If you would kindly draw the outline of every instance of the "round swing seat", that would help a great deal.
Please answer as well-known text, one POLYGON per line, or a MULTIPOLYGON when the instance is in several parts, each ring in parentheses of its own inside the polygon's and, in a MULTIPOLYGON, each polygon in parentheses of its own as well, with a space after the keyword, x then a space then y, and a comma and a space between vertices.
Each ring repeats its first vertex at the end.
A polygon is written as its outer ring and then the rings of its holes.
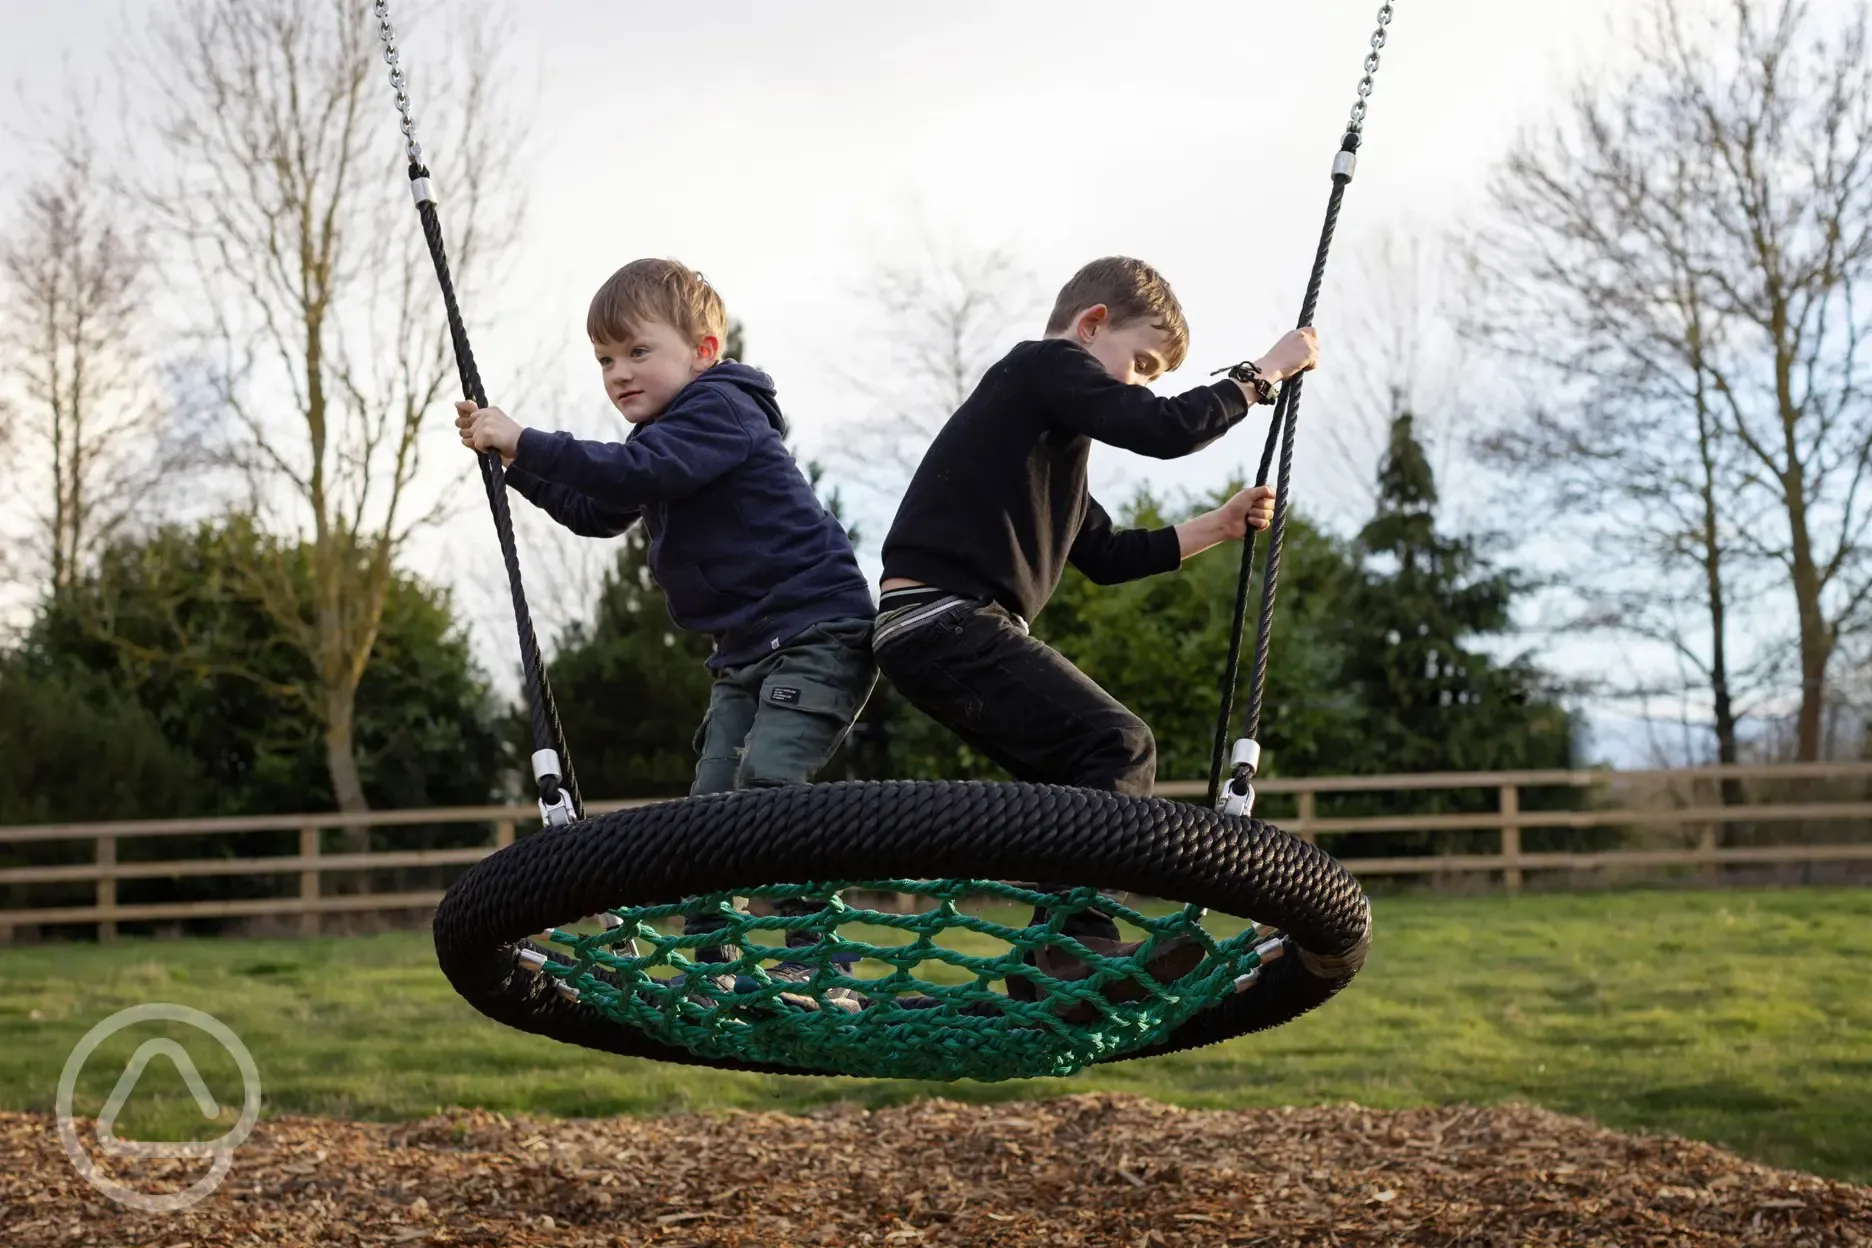
POLYGON ((1362 963, 1371 935, 1369 904, 1356 882, 1324 852, 1266 823, 1180 803, 1053 786, 979 782, 846 782, 690 798, 616 812, 525 838, 476 864, 452 886, 434 916, 438 962, 457 991, 486 1016, 523 1030, 610 1053, 737 1070, 945 1080, 1065 1076, 1092 1064, 1174 1052, 1273 1027, 1321 1004, 1349 982, 1362 963), (1137 948, 1075 939, 1071 916, 1092 907, 1138 930, 1137 948), (684 914, 718 912, 719 930, 681 935, 684 914), (909 911, 864 903, 881 893, 916 897, 909 911), (574 930, 592 915, 608 915, 601 930, 574 930), (1004 881, 1070 881, 1044 890, 1004 881), (1244 920, 1205 923, 1205 910, 1244 920), (1111 894, 1164 900, 1133 904, 1111 894))

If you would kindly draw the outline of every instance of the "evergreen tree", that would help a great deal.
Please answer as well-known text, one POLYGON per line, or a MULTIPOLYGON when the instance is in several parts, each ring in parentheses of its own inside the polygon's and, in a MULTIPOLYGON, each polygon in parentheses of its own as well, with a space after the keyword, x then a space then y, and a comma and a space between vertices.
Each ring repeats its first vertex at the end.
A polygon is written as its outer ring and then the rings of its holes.
MULTIPOLYGON (((1379 470, 1376 511, 1353 542, 1359 568, 1349 584, 1336 625, 1341 659, 1337 687, 1358 707, 1360 747, 1347 753, 1339 770, 1370 774, 1561 768, 1573 766, 1573 724, 1547 686, 1547 680, 1526 654, 1497 658, 1482 647, 1488 638, 1505 636, 1512 629, 1512 605, 1523 584, 1513 571, 1491 566, 1474 537, 1448 535, 1437 528, 1437 483, 1410 415, 1396 416, 1379 470)), ((1484 790, 1467 789, 1375 795, 1344 795, 1321 800, 1319 814, 1336 816, 1492 810, 1495 798, 1484 790)), ((1354 857, 1493 850, 1495 833, 1418 833, 1326 837, 1329 852, 1354 857)), ((1589 833, 1528 836, 1525 848, 1588 847, 1604 837, 1589 833)), ((1572 791, 1534 791, 1523 798, 1530 809, 1562 807, 1574 800, 1572 791)))
MULTIPOLYGON (((21 648, 5 660, 7 678, 20 691, 31 685, 53 707, 52 691, 67 690, 66 728, 51 720, 36 722, 20 748, 1 752, 0 766, 28 779, 0 782, 0 821, 314 811, 335 806, 318 723, 303 702, 304 654, 279 634, 276 615, 245 595, 240 570, 259 558, 277 559, 305 589, 300 601, 310 605, 311 564, 302 548, 283 548, 242 517, 117 542, 104 551, 95 570, 43 605, 21 648), (110 750, 125 749, 150 778, 149 789, 105 800, 121 786, 44 786, 28 778, 62 765, 45 751, 82 724, 120 726, 110 750), (168 747, 160 755, 143 744, 152 734, 168 747)), ((357 696, 359 769, 373 807, 398 808, 484 803, 498 793, 507 758, 497 707, 454 618, 449 594, 408 576, 394 575, 380 630, 357 696)), ((82 775, 92 763, 72 757, 62 764, 82 775)))
POLYGON ((1366 746, 1356 771, 1402 772, 1569 766, 1573 758, 1570 720, 1543 690, 1543 676, 1524 654, 1501 662, 1476 644, 1512 629, 1511 606, 1522 585, 1514 572, 1489 566, 1473 537, 1447 535, 1437 530, 1437 484, 1410 413, 1393 420, 1388 448, 1379 466, 1377 511, 1356 538, 1355 554, 1363 565, 1350 590, 1341 619, 1343 647, 1342 686, 1362 708, 1366 746))
MULTIPOLYGON (((313 566, 304 547, 283 546, 239 516, 191 528, 171 527, 106 547, 95 568, 43 603, 21 646, 0 658, 0 694, 11 714, 0 718, 0 823, 328 811, 336 806, 319 723, 305 703, 305 653, 280 634, 278 603, 266 610, 248 596, 246 570, 258 559, 273 560, 308 605, 313 566)), ((502 730, 502 713, 475 664, 446 592, 393 572, 371 658, 356 691, 358 771, 371 805, 379 809, 484 804, 496 798, 512 765, 502 730)), ((296 876, 272 874, 125 880, 118 888, 124 904, 278 895, 297 887, 296 876)), ((119 847, 124 861, 287 854, 297 848, 296 831, 130 839, 119 847)), ((373 849, 423 849, 484 843, 486 824, 368 829, 373 849)), ((87 852, 82 842, 0 848, 0 866, 49 865, 87 852)), ((9 886, 12 905, 83 904, 90 885, 9 886)), ((445 880, 432 868, 380 872, 391 891, 436 887, 445 880)), ((219 919, 189 923, 198 933, 219 929, 219 919)), ((340 874, 327 887, 348 888, 356 880, 340 874)), ((341 847, 328 832, 327 851, 341 847)))

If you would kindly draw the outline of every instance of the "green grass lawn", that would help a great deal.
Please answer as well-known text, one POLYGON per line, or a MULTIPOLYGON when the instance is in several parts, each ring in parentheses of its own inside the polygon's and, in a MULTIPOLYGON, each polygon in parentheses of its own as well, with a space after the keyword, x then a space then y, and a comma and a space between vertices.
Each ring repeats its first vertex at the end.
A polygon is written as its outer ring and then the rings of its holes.
MULTIPOLYGON (((945 1085, 745 1076, 613 1058, 506 1030, 484 1020, 456 997, 436 969, 426 934, 314 941, 195 941, 0 949, 0 1108, 49 1110, 66 1053, 95 1022, 128 1005, 165 1000, 212 1012, 245 1040, 264 1078, 266 1111, 383 1119, 421 1116, 451 1105, 576 1116, 736 1107, 796 1110, 841 1098, 874 1105, 934 1094, 981 1100, 1117 1089, 1195 1108, 1355 1101, 1381 1107, 1522 1100, 1589 1117, 1616 1128, 1662 1130, 1714 1141, 1767 1162, 1872 1182, 1872 891, 1813 890, 1381 900, 1376 939, 1370 962, 1351 990, 1319 1012, 1275 1032, 1196 1053, 1095 1069, 1068 1081, 945 1085)), ((157 1060, 119 1124, 122 1137, 212 1136, 170 1065, 157 1060)), ((78 1112, 96 1114, 135 1046, 165 1030, 159 1025, 123 1033, 96 1051, 79 1082, 78 1112)), ((199 1033, 175 1029, 223 1102, 238 1102, 238 1074, 199 1033)))

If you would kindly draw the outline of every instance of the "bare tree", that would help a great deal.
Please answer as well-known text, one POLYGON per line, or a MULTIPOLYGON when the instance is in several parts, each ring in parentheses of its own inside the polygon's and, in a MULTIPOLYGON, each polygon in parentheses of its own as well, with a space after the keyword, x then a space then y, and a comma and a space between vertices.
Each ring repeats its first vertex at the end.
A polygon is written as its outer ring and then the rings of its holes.
MULTIPOLYGON (((1723 758, 1734 757, 1738 666, 1731 648, 1750 616, 1748 575, 1761 564, 1775 570, 1793 606, 1792 657, 1798 669, 1797 755, 1808 760, 1820 753, 1828 664, 1844 633, 1863 628, 1872 574, 1862 548, 1869 514, 1862 490, 1872 458, 1872 412, 1862 400, 1859 349, 1868 324, 1856 296, 1872 262, 1872 76, 1863 17, 1825 31, 1805 0, 1730 0, 1697 22, 1674 0, 1658 0, 1635 39, 1635 68, 1619 81, 1582 84, 1561 124, 1521 141, 1494 183, 1497 220, 1474 248, 1482 290, 1475 329, 1523 361, 1545 366, 1546 400, 1493 443, 1503 462, 1524 469, 1557 507, 1584 516, 1620 549, 1587 564, 1587 584, 1627 584, 1607 601, 1619 626, 1664 640, 1709 681, 1723 758), (1686 602, 1696 602, 1701 626, 1682 628, 1686 602)), ((1749 667, 1765 679, 1777 671, 1772 634, 1749 667)))
POLYGON ((1033 278, 1003 249, 974 250, 941 242, 926 234, 917 248, 878 264, 862 293, 878 315, 879 333, 889 356, 885 378, 849 378, 874 407, 861 425, 848 431, 843 447, 832 457, 837 465, 850 471, 852 482, 894 497, 917 466, 934 436, 970 393, 1012 331, 1038 312, 1033 278))
POLYGON ((33 578, 54 594, 64 593, 157 485, 155 448, 165 437, 165 417, 146 350, 151 270, 145 237, 125 224, 117 199, 98 192, 99 169, 87 116, 76 111, 49 146, 53 167, 22 193, 20 217, 0 243, 0 367, 18 398, 4 423, 16 440, 8 449, 15 477, 12 485, 37 535, 30 545, 33 578))
MULTIPOLYGON (((427 261, 403 185, 401 149, 368 6, 351 0, 190 0, 156 23, 144 69, 155 91, 155 131, 166 161, 145 194, 153 219, 186 269, 215 406, 226 421, 225 458, 243 476, 251 509, 279 531, 300 537, 310 578, 295 571, 289 542, 277 560, 247 570, 247 588, 306 658, 310 677, 295 693, 321 730, 334 794, 341 810, 365 809, 353 734, 354 696, 375 644, 394 565, 412 534, 442 514, 438 499, 422 500, 418 487, 424 415, 446 396, 455 371, 427 261)), ((475 277, 517 228, 518 200, 511 191, 516 132, 499 95, 507 76, 486 20, 474 13, 453 23, 467 32, 459 81, 426 80, 424 134, 439 157, 452 263, 469 308, 475 277)))
POLYGON ((1469 423, 1465 375, 1455 366, 1459 341, 1443 290, 1448 257, 1433 235, 1413 222, 1382 230, 1356 254, 1358 298, 1347 301, 1345 330, 1334 333, 1335 353, 1344 352, 1332 375, 1336 383, 1347 387, 1344 402, 1334 404, 1334 418, 1308 430, 1337 461, 1336 479, 1325 486, 1354 492, 1361 508, 1375 504, 1378 467, 1388 449, 1395 418, 1413 412, 1425 443, 1437 453, 1436 477, 1449 480, 1460 467, 1455 458, 1467 452, 1467 439, 1454 433, 1469 423))

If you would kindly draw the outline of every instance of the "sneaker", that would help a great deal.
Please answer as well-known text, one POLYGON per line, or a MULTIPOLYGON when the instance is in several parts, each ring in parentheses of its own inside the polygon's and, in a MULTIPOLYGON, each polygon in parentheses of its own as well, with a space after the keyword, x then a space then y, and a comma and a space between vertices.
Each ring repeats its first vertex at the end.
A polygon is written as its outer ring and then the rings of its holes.
MULTIPOLYGON (((817 994, 781 991, 777 999, 797 1008, 813 1011, 827 1008, 848 1013, 859 1013, 866 1004, 864 998, 854 990, 842 987, 830 987, 817 994)), ((767 971, 769 978, 776 983, 803 985, 809 984, 816 974, 815 968, 796 961, 785 961, 767 971)))
MULTIPOLYGON (((1206 955, 1201 944, 1184 936, 1159 941, 1143 968, 1151 978, 1162 984, 1172 983, 1193 971, 1206 955)), ((1073 982, 1087 978, 1094 971, 1091 965, 1063 949, 1049 945, 1030 951, 1026 959, 1040 971, 1058 981, 1073 982)), ((1078 942, 1099 956, 1118 959, 1135 957, 1145 942, 1125 942, 1095 937, 1080 937, 1078 942)), ((1148 995, 1147 989, 1128 976, 1106 985, 1102 991, 1106 1001, 1117 1004, 1140 1000, 1148 995)), ((1075 1002, 1055 1010, 1065 1021, 1081 1024, 1097 1021, 1100 1011, 1090 1002, 1075 1002)), ((1034 984, 1011 976, 1007 981, 1008 995, 1022 1001, 1039 998, 1034 984), (1017 995, 1016 983, 1029 995, 1017 995)))
MULTIPOLYGON (((733 971, 713 972, 691 969, 678 977, 678 982, 687 988, 693 985, 692 990, 687 992, 687 999, 699 1005, 714 1006, 717 1002, 712 994, 729 994, 735 991, 736 979, 733 971)), ((738 947, 731 945, 711 945, 694 949, 690 955, 692 962, 698 964, 729 964, 741 955, 738 947)))
MULTIPOLYGON (((1119 947, 1119 929, 1111 916, 1094 905, 1069 915, 1062 927, 1062 933, 1095 951, 1102 952, 1107 947, 1119 947)), ((1016 1001, 1030 1003, 1040 1000, 1040 991, 1031 979, 1020 975, 1007 975, 1004 980, 1005 996, 1016 1001)), ((1030 927, 1044 927, 1049 923, 1050 909, 1043 904, 1034 908, 1029 921, 1030 927)), ((1036 891, 1064 894, 1071 890, 1065 885, 1035 884, 1030 886, 1036 891)), ((1026 965, 1037 966, 1035 952, 1030 948, 1021 959, 1026 965)), ((1081 978, 1089 971, 1082 966, 1077 975, 1055 975, 1056 978, 1081 978)))

